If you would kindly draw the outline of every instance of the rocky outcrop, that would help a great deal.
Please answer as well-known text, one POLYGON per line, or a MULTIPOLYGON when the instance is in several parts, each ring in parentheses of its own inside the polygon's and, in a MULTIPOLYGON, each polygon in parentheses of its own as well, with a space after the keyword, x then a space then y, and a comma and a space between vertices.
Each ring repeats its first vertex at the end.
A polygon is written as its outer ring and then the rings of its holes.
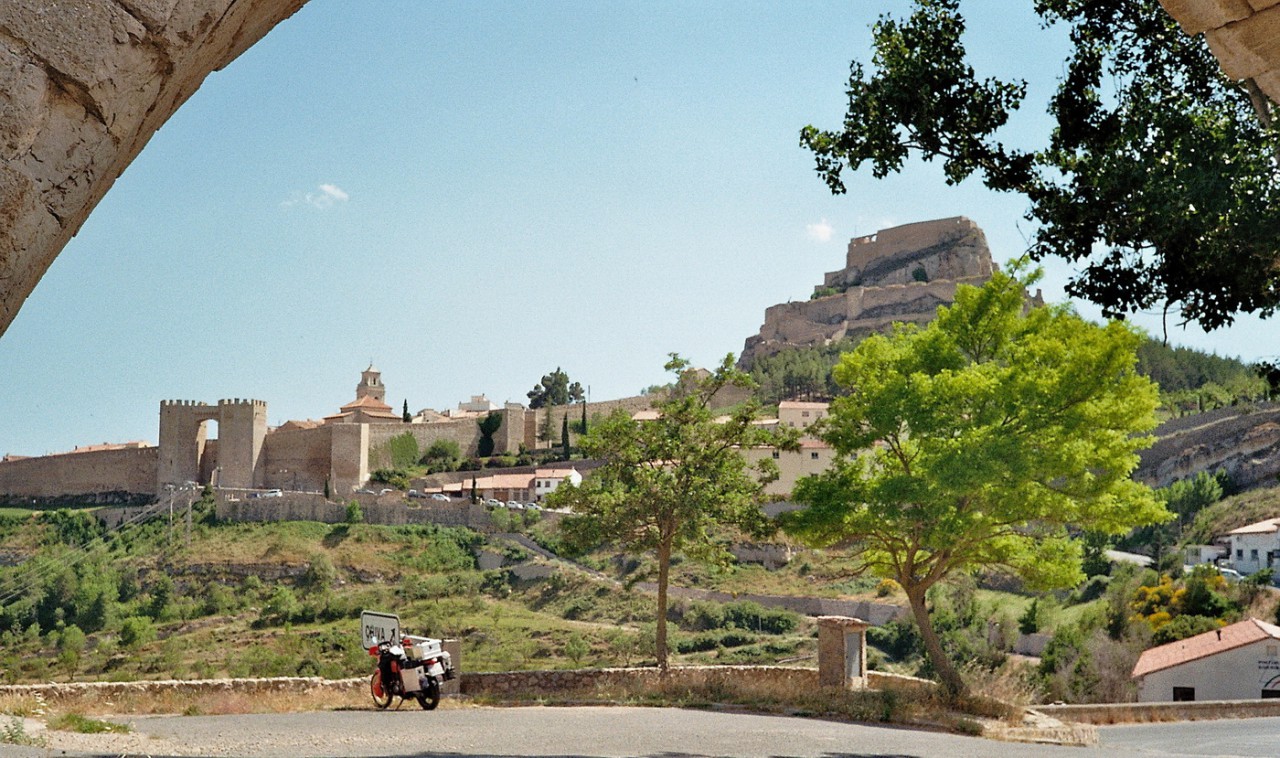
POLYGON ((32 289, 102 197, 163 123, 194 93, 209 73, 224 67, 307 0, 47 0, 5 0, 0 3, 0 230, 0 335, 6 330, 32 289))
POLYGON ((1244 489, 1274 485, 1280 470, 1280 404, 1267 404, 1233 406, 1171 420, 1155 430, 1157 440, 1153 446, 1142 452, 1140 465, 1134 477, 1154 487, 1163 487, 1202 471, 1227 473, 1235 486, 1244 489))
POLYGON ((982 230, 968 218, 958 217, 903 225, 849 241, 845 268, 827 274, 812 300, 775 305, 767 310, 764 324, 758 334, 747 339, 739 364, 749 368, 755 359, 790 347, 826 344, 850 337, 861 337, 888 330, 894 322, 925 323, 933 318, 938 306, 952 303, 958 283, 980 284, 990 278, 995 267, 982 230))

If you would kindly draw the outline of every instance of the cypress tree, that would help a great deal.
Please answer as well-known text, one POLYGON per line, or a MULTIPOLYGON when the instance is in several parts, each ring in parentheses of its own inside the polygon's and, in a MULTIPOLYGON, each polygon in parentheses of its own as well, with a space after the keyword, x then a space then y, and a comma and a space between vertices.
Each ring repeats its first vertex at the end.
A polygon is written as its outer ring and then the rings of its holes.
POLYGON ((563 454, 564 460, 570 460, 570 454, 569 424, 566 412, 562 418, 562 438, 563 454))
POLYGON ((409 411, 406 398, 403 405, 402 418, 404 422, 409 423, 412 417, 409 411))

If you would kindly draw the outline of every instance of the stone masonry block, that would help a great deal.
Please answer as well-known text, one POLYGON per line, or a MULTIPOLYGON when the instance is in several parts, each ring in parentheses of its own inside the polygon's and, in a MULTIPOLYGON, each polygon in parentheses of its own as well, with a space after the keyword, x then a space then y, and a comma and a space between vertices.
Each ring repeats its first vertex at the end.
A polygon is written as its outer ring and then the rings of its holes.
POLYGON ((1245 18, 1251 14, 1254 10, 1246 0, 1160 0, 1161 4, 1169 14, 1175 18, 1187 34, 1193 35, 1223 26, 1231 22, 1245 18))
POLYGON ((1280 7, 1273 7, 1205 34, 1214 55, 1218 58, 1224 73, 1232 79, 1244 79, 1258 76, 1272 69, 1275 61, 1280 60, 1280 7))

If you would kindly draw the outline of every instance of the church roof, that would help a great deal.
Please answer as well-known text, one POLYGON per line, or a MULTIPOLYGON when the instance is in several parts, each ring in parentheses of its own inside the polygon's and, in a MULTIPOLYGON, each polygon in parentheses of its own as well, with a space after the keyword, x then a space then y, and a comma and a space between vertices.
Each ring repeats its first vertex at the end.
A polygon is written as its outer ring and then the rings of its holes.
POLYGON ((376 399, 372 396, 366 395, 355 400, 341 407, 341 410, 346 411, 358 409, 363 409, 367 412, 376 411, 391 412, 391 407, 385 403, 376 399))

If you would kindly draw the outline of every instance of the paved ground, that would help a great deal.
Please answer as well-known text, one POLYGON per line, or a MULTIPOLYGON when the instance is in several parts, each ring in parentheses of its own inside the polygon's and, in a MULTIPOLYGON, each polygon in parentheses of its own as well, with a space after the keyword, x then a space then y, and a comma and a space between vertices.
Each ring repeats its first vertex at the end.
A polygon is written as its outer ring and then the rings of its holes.
POLYGON ((247 756, 270 758, 301 756, 535 756, 691 758, 697 756, 852 758, 898 758, 908 756, 1077 756, 1280 755, 1280 718, 1110 727, 1101 730, 1102 744, 1096 749, 1005 743, 953 735, 798 718, 693 710, 615 707, 531 708, 443 708, 432 713, 406 709, 398 712, 357 711, 271 715, 131 718, 136 733, 125 736, 57 736, 43 749, 0 746, 0 757, 166 755, 247 756))

